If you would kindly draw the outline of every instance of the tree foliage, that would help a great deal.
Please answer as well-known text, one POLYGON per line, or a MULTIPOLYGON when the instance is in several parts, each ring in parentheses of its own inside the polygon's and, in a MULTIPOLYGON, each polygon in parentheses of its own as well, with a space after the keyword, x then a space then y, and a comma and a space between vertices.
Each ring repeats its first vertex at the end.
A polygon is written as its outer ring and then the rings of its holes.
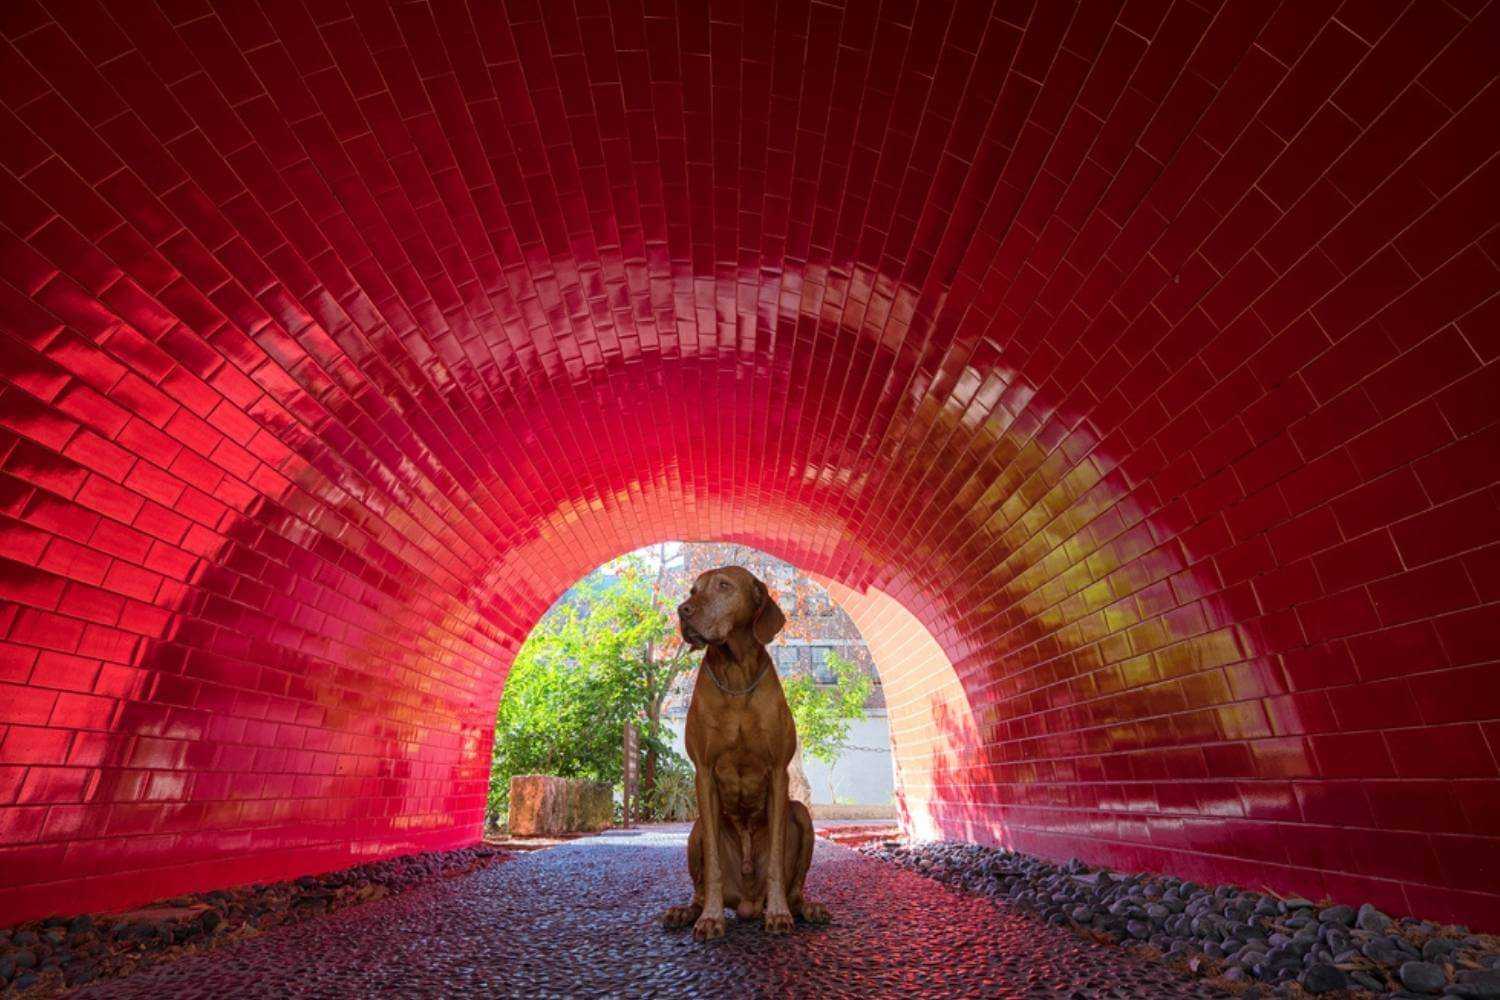
POLYGON ((874 682, 855 663, 833 651, 828 651, 827 660, 837 679, 832 686, 821 686, 808 674, 798 674, 782 680, 785 695, 794 719, 803 753, 833 766, 848 744, 851 722, 863 716, 874 682))
POLYGON ((513 661, 497 716, 489 800, 491 822, 508 811, 508 784, 512 774, 540 773, 618 783, 622 780, 622 739, 625 722, 635 722, 640 729, 642 751, 651 761, 676 758, 660 726, 661 705, 675 678, 690 667, 686 648, 676 639, 673 619, 651 573, 641 560, 628 558, 613 565, 610 572, 592 574, 577 585, 539 622, 513 661))

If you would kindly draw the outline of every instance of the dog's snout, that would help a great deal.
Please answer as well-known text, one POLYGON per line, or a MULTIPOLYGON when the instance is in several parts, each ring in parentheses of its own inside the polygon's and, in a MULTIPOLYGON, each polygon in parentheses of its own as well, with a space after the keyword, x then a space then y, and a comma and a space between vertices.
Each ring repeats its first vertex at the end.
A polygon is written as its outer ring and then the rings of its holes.
POLYGON ((691 603, 685 602, 678 606, 678 613, 681 618, 689 618, 693 610, 691 603))

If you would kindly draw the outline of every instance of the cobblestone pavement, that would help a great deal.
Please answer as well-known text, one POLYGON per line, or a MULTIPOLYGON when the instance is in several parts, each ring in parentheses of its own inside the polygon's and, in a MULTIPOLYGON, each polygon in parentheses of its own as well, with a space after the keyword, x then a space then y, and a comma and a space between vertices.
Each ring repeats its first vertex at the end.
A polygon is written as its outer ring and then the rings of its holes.
POLYGON ((768 938, 757 922, 730 925, 723 940, 696 943, 689 932, 661 928, 660 913, 691 894, 684 859, 686 828, 611 833, 573 842, 463 876, 142 972, 73 994, 80 997, 463 997, 708 996, 845 997, 1148 998, 1229 996, 1122 949, 1086 941, 1028 916, 820 840, 809 878, 809 896, 829 904, 836 922, 824 928, 799 924, 790 937, 768 938))

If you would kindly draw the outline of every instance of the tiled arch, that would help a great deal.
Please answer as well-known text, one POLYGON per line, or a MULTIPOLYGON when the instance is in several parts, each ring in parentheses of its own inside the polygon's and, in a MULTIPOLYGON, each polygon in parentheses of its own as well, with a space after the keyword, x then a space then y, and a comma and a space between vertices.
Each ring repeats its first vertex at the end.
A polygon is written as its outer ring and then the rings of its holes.
POLYGON ((553 594, 606 557, 662 537, 744 540, 837 582, 862 615, 920 625, 963 689, 921 780, 914 825, 1054 853, 1275 885, 1500 927, 1499 468, 1495 54, 1500 7, 1494 0, 759 3, 169 0, 123 4, 10 0, 0 15, 0 916, 116 904, 186 887, 279 875, 473 837, 479 820, 487 728, 511 654, 553 594))

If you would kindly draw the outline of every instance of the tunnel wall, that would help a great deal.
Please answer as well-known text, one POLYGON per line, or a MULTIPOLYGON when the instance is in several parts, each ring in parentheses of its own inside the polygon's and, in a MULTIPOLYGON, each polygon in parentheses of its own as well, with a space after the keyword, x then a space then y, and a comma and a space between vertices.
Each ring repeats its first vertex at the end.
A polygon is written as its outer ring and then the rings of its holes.
POLYGON ((970 826, 965 819, 976 818, 965 782, 953 777, 983 757, 966 691, 942 648, 917 618, 902 605, 873 586, 862 592, 821 578, 831 597, 848 613, 867 644, 880 675, 886 706, 895 783, 895 806, 905 834, 920 839, 991 839, 992 826, 982 821, 970 826))
POLYGON ((274 877, 473 839, 479 828, 490 726, 511 655, 554 595, 605 558, 661 538, 741 540, 906 611, 936 642, 964 693, 938 743, 911 740, 909 819, 927 830, 1101 862, 1272 886, 1500 928, 1499 386, 1496 2, 779 3, 707 10, 694 3, 62 3, 11 0, 0 12, 0 919, 124 904, 195 887, 274 877))

